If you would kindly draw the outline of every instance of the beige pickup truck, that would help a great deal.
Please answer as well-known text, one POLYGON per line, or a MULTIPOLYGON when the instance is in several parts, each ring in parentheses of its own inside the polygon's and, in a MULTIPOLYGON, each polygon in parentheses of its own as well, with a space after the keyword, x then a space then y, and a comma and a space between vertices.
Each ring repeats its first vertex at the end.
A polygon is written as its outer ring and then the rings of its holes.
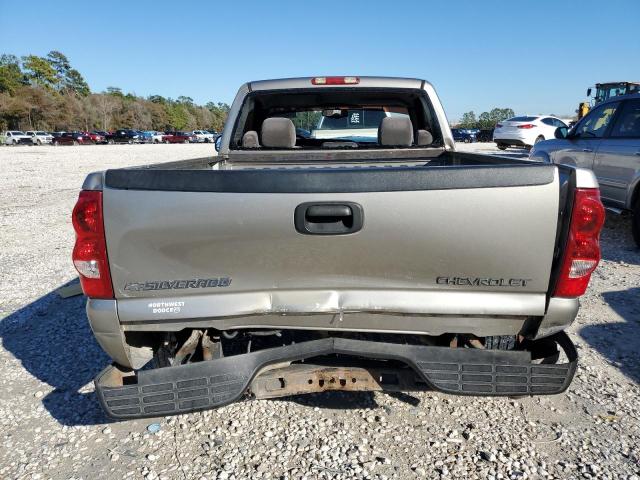
POLYGON ((115 362, 95 378, 97 394, 107 413, 116 418, 160 416, 217 407, 244 398, 267 398, 330 390, 408 390, 433 389, 457 395, 532 395, 560 393, 568 387, 576 370, 577 352, 563 330, 574 320, 591 274, 600 260, 599 235, 605 216, 593 173, 567 166, 456 152, 446 116, 433 87, 424 80, 370 77, 315 77, 251 82, 240 87, 215 154, 206 158, 94 173, 87 177, 72 217, 77 236, 73 257, 87 299, 87 314, 96 339, 115 362), (332 138, 309 135, 322 117, 332 118, 332 138), (374 130, 366 133, 357 122, 378 118, 374 130))

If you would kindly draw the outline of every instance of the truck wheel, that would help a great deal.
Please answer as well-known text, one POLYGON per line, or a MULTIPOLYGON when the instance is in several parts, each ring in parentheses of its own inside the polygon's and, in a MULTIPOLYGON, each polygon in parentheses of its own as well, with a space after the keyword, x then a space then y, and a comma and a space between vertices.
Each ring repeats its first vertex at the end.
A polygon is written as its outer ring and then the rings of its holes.
POLYGON ((541 135, 537 137, 534 142, 534 145, 541 141, 544 141, 545 140, 544 136, 541 135))
POLYGON ((115 143, 113 139, 110 139, 106 142, 110 145, 113 145, 115 143))
POLYGON ((170 143, 169 140, 165 140, 164 142, 165 144, 169 144, 170 143))
POLYGON ((77 146, 79 145, 78 141, 74 140, 73 142, 73 146, 77 146))
POLYGON ((131 139, 129 139, 127 143, 130 145, 133 144, 133 140, 131 139))
POLYGON ((635 202, 635 206, 632 212, 632 234, 637 246, 640 248, 640 198, 635 202))
POLYGON ((501 150, 505 150, 507 149, 507 145, 503 144, 499 144, 498 143, 497 148, 501 150))
POLYGON ((485 337, 485 349, 496 350, 514 350, 516 343, 516 336, 512 335, 502 335, 500 336, 493 336, 485 337))

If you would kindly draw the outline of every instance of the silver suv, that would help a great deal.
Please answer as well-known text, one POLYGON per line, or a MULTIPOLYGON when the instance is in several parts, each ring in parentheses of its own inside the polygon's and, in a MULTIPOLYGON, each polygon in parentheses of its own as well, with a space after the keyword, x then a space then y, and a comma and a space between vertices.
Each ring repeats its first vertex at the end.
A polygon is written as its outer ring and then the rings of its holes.
POLYGON ((558 128, 555 135, 557 139, 541 142, 535 145, 530 155, 531 159, 592 169, 597 176, 603 202, 608 209, 617 212, 628 211, 632 213, 632 230, 635 241, 640 247, 640 94, 614 97, 600 104, 579 121, 572 129, 558 128))

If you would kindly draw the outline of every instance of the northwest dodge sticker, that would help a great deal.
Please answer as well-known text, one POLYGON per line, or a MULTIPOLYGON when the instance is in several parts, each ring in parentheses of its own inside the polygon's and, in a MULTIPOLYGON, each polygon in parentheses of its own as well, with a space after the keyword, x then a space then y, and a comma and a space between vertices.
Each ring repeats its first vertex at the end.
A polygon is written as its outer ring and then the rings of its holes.
POLYGON ((148 308, 151 309, 153 314, 160 313, 180 313, 181 309, 186 303, 182 301, 161 301, 159 302, 152 302, 148 304, 148 308))

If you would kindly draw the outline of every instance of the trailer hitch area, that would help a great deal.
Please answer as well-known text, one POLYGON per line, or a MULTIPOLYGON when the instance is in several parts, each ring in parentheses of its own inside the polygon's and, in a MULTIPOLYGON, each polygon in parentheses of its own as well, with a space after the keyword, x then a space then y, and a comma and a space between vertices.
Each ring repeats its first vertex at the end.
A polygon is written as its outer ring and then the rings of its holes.
POLYGON ((419 378, 412 369, 341 367, 305 364, 292 364, 285 367, 265 369, 257 375, 251 383, 248 390, 250 395, 257 399, 268 399, 288 396, 331 391, 408 391, 428 390, 427 384, 419 378))

